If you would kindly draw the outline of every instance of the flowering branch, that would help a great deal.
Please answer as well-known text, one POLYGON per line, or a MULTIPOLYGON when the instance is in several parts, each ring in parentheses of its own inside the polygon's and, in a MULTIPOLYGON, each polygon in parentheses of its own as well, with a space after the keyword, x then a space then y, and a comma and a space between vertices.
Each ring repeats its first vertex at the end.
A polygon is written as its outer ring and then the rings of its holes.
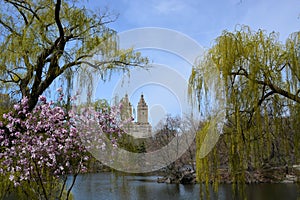
MULTIPOLYGON (((91 107, 81 108, 79 113, 74 109, 67 112, 60 106, 52 101, 47 101, 46 97, 40 95, 38 105, 30 112, 28 108, 28 98, 23 98, 20 103, 13 106, 15 110, 3 115, 5 122, 0 122, 0 174, 9 175, 9 180, 13 182, 15 186, 21 185, 23 181, 29 182, 36 179, 42 189, 43 196, 46 200, 49 192, 45 189, 44 184, 48 181, 53 179, 47 177, 49 174, 57 179, 68 174, 75 174, 82 173, 87 171, 87 164, 90 158, 89 149, 97 147, 97 149, 105 150, 106 144, 103 137, 109 137, 112 144, 116 147, 116 139, 113 134, 121 135, 123 132, 121 128, 126 122, 121 122, 118 118, 121 108, 117 106, 110 109, 105 109, 101 111, 96 111, 91 107)), ((62 101, 62 90, 58 90, 59 94, 59 101, 62 101)), ((69 188, 68 195, 72 189, 69 188)), ((62 193, 58 192, 59 196, 62 193)))

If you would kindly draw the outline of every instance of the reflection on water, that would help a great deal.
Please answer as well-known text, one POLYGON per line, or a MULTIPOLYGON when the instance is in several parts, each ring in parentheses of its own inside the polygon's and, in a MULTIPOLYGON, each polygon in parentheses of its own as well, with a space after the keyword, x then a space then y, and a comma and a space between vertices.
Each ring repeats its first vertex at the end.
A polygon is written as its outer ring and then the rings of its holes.
MULTIPOLYGON (((157 176, 119 176, 112 173, 97 173, 95 174, 89 174, 79 175, 72 190, 75 200, 128 200, 137 200, 141 199, 144 200, 159 200, 161 199, 166 200, 170 199, 174 200, 189 199, 200 199, 199 189, 199 185, 184 185, 156 183, 157 176)), ((249 200, 290 200, 296 200, 299 193, 297 195, 297 184, 258 184, 256 185, 248 185, 246 191, 249 200)), ((225 200, 232 199, 232 192, 231 185, 224 185, 220 185, 220 186, 217 194, 212 195, 212 199, 225 200)))

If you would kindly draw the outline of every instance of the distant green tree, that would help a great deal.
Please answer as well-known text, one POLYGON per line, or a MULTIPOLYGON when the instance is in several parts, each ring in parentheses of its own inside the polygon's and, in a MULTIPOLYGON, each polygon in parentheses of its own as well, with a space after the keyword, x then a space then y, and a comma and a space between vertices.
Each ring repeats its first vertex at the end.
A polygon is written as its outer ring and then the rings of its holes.
MULTIPOLYGON (((281 166, 300 162, 299 153, 300 137, 299 133, 300 105, 300 32, 291 34, 284 44, 279 41, 278 34, 273 32, 269 34, 262 30, 252 31, 245 25, 233 32, 225 31, 216 39, 214 44, 208 51, 203 60, 194 67, 190 79, 191 99, 197 99, 200 109, 204 109, 202 102, 210 90, 210 77, 215 76, 215 84, 219 85, 216 92, 216 102, 223 103, 226 114, 226 121, 221 139, 226 143, 226 148, 230 177, 233 182, 245 182, 247 169, 260 169, 267 164, 281 166)), ((209 155, 202 159, 197 155, 197 165, 198 177, 200 181, 218 180, 217 171, 221 159, 215 148, 209 155)), ((197 146, 198 152, 205 136, 209 131, 208 127, 211 119, 197 135, 197 146)))
POLYGON ((94 107, 95 110, 99 112, 104 112, 108 110, 110 110, 110 106, 107 100, 103 99, 99 99, 97 100, 93 103, 94 107))
POLYGON ((138 153, 146 153, 146 151, 147 153, 146 148, 144 140, 143 143, 142 141, 140 145, 138 145, 137 150, 138 153))
POLYGON ((118 40, 115 31, 106 26, 117 18, 105 11, 92 11, 87 9, 75 0, 39 0, 41 1, 31 0, 26 1, 20 0, 5 0, 0 3, 1 10, 0 19, 0 81, 1 87, 7 88, 15 93, 19 94, 23 97, 27 96, 29 99, 29 109, 32 110, 35 106, 39 97, 53 82, 58 77, 63 76, 66 83, 70 90, 72 84, 72 80, 81 72, 83 64, 93 71, 89 73, 96 74, 104 80, 112 71, 121 71, 125 72, 129 70, 131 66, 141 66, 147 63, 147 59, 141 57, 139 53, 133 52, 133 49, 122 50, 118 48, 118 40))

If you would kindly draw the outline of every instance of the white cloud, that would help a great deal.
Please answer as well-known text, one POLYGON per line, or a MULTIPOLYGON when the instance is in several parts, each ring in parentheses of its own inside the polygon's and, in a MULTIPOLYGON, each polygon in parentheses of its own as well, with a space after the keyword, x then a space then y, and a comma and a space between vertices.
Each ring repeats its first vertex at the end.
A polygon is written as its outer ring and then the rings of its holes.
POLYGON ((171 0, 167 0, 163 1, 159 1, 156 6, 155 4, 154 7, 158 12, 158 13, 163 14, 168 14, 176 12, 179 12, 183 10, 186 6, 184 2, 185 1, 178 1, 174 0, 170 1, 171 0))

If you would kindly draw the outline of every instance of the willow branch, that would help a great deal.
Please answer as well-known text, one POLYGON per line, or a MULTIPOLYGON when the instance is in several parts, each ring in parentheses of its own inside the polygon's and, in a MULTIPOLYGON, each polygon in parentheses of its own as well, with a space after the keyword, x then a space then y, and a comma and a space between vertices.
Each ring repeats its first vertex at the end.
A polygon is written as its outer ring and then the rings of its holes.
POLYGON ((268 98, 270 96, 276 93, 273 91, 271 91, 269 92, 260 99, 258 103, 258 106, 260 106, 264 100, 268 98))
POLYGON ((17 5, 13 4, 13 5, 18 11, 21 15, 24 21, 25 25, 28 25, 28 21, 26 16, 25 15, 22 11, 17 5))
POLYGON ((251 81, 255 82, 256 83, 261 85, 265 85, 269 87, 273 92, 273 94, 276 93, 281 95, 298 103, 300 103, 300 97, 296 95, 298 94, 293 94, 271 83, 271 81, 266 80, 264 81, 255 79, 250 77, 246 70, 242 68, 237 72, 230 73, 233 75, 240 75, 245 77, 251 81))
POLYGON ((0 79, 0 82, 5 83, 15 83, 15 81, 11 80, 4 79, 0 79))
POLYGON ((57 25, 59 31, 60 37, 60 38, 64 38, 64 32, 60 19, 60 12, 61 4, 61 0, 57 0, 56 4, 55 5, 55 21, 57 25))
POLYGON ((40 19, 35 11, 33 10, 32 9, 30 5, 30 4, 25 1, 19 1, 5 0, 6 2, 11 4, 15 7, 19 7, 24 9, 28 11, 35 17, 39 20, 40 20, 40 19), (23 2, 25 5, 22 5, 23 2))
POLYGON ((0 19, 0 24, 6 29, 12 33, 17 34, 15 35, 21 36, 21 34, 20 34, 13 29, 12 27, 5 23, 0 19))

